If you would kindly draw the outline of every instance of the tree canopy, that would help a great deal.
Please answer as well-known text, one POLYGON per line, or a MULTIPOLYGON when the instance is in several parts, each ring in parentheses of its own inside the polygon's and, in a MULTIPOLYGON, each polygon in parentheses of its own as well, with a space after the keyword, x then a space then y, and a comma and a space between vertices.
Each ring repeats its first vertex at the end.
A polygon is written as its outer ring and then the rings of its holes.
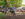
POLYGON ((22 0, 9 0, 11 1, 7 3, 10 4, 15 4, 15 7, 20 7, 22 2, 22 0))
POLYGON ((0 0, 0 5, 4 5, 5 4, 4 0, 0 0))
MULTIPOLYGON (((9 0, 11 1, 7 3, 10 4, 15 4, 15 7, 20 7, 22 2, 22 0, 9 0)), ((0 1, 0 5, 6 6, 5 5, 5 4, 4 0, 2 0, 0 1)))

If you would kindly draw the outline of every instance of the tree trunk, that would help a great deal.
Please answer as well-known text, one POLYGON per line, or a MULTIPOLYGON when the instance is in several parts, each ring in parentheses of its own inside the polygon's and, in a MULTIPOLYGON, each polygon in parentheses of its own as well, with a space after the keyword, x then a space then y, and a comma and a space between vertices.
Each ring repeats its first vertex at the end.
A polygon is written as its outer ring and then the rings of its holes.
POLYGON ((6 9, 5 14, 6 14, 8 9, 6 8, 8 8, 8 4, 7 0, 3 0, 5 1, 5 11, 6 9))

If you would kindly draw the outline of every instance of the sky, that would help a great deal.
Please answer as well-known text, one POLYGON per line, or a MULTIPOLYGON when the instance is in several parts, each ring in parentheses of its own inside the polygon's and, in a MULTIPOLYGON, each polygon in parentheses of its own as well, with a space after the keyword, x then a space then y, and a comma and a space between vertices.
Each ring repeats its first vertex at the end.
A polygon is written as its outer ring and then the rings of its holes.
POLYGON ((22 3, 23 4, 25 4, 25 0, 23 0, 22 3))

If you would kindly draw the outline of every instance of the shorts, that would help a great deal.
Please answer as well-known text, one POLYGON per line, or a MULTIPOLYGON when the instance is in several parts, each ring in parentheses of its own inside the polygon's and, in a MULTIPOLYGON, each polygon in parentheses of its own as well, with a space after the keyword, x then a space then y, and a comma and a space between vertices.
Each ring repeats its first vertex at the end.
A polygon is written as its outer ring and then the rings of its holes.
POLYGON ((14 13, 14 11, 11 11, 11 13, 14 13))
POLYGON ((15 16, 15 11, 11 11, 11 14, 12 12, 15 16))

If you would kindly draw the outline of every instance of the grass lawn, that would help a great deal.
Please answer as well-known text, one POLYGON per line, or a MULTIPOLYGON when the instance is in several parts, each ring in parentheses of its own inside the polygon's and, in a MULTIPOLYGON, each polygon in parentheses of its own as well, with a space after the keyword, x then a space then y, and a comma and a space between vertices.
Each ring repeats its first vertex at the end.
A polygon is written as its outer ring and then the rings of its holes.
POLYGON ((4 19, 2 18, 6 15, 4 13, 0 13, 0 19, 4 19))
POLYGON ((0 16, 6 15, 4 13, 0 13, 0 16))

